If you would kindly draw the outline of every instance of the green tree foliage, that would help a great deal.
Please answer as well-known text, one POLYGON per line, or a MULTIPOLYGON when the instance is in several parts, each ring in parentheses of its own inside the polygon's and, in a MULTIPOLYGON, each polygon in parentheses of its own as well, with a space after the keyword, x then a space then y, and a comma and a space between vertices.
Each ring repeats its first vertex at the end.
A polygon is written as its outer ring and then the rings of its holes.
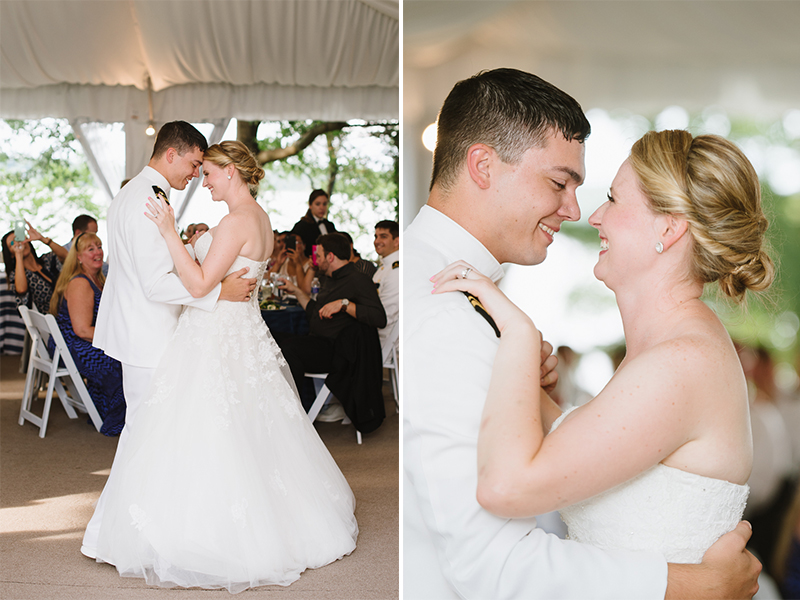
POLYGON ((82 151, 67 121, 58 119, 44 119, 33 121, 7 120, 0 123, 4 130, 2 137, 5 141, 0 156, 0 209, 5 227, 0 227, 3 233, 11 228, 11 221, 20 217, 28 219, 40 231, 46 234, 52 232, 62 237, 71 234, 69 223, 72 216, 82 213, 94 214, 101 218, 103 211, 92 201, 96 188, 82 151))
POLYGON ((312 188, 325 189, 331 197, 337 195, 331 209, 331 215, 337 224, 352 234, 371 234, 375 222, 364 222, 359 217, 367 207, 381 219, 399 219, 399 128, 397 122, 366 123, 361 121, 341 122, 326 122, 308 120, 267 123, 239 122, 239 139, 256 151, 258 160, 268 172, 265 189, 274 189, 279 179, 296 178, 305 182, 312 188))

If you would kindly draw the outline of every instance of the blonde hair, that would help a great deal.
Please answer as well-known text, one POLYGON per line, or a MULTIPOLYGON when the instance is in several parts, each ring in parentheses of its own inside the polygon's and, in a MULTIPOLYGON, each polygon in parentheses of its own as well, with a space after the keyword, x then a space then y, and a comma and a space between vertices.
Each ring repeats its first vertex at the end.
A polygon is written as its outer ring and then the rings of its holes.
POLYGON ((693 138, 687 131, 672 130, 648 133, 635 143, 631 151, 630 162, 638 178, 640 188, 650 201, 652 209, 659 213, 675 215, 686 220, 694 242, 691 276, 704 283, 718 281, 722 293, 740 302, 747 291, 764 291, 770 286, 775 276, 774 266, 764 246, 764 235, 769 224, 762 211, 760 187, 757 175, 750 162, 737 146, 720 136, 702 135, 693 138))
POLYGON ((233 164, 244 182, 248 185, 248 189, 253 197, 257 197, 259 183, 265 174, 264 170, 260 167, 251 151, 241 141, 224 141, 208 148, 204 154, 204 159, 209 161, 221 168, 233 164))
MULTIPOLYGON (((56 282, 50 304, 50 313, 56 315, 67 288, 70 282, 74 277, 83 273, 77 257, 78 253, 83 251, 92 243, 102 244, 101 240, 96 234, 89 232, 85 232, 80 234, 71 247, 63 264, 61 272, 56 282)), ((96 277, 98 283, 101 289, 106 281, 101 268, 96 277)))

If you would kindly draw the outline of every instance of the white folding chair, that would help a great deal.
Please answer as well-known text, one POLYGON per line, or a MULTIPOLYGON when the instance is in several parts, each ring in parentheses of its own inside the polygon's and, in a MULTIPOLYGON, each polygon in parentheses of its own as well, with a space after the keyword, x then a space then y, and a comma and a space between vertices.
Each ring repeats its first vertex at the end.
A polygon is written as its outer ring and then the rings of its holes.
POLYGON ((389 370, 389 374, 392 386, 397 412, 399 413, 398 365, 399 366, 397 347, 397 343, 399 336, 399 319, 392 326, 382 346, 382 350, 383 368, 389 370))
POLYGON ((78 417, 75 408, 89 415, 98 433, 102 426, 102 420, 94 405, 71 355, 53 315, 44 315, 21 305, 19 310, 31 338, 31 353, 18 423, 22 426, 26 420, 39 427, 39 437, 44 438, 48 421, 53 392, 55 390, 69 418, 74 419, 78 417), (43 375, 47 375, 49 379, 45 401, 41 418, 32 412, 32 403, 38 395, 39 383, 43 375), (54 356, 50 357, 47 346, 51 334, 55 343, 54 356))
MULTIPOLYGON (((328 373, 304 373, 305 377, 311 378, 314 382, 315 388, 317 391, 317 395, 308 413, 308 415, 312 423, 315 421, 326 401, 333 396, 330 390, 325 383, 328 373)), ((362 436, 360 431, 356 430, 357 436, 357 443, 362 445, 362 436)), ((346 415, 341 424, 346 425, 352 423, 346 415)))

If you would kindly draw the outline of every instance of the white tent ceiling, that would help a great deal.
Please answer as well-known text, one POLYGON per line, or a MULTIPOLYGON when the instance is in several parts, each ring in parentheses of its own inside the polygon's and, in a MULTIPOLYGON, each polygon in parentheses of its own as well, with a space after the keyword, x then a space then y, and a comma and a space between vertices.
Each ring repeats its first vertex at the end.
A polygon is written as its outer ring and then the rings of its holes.
MULTIPOLYGON (((153 140, 143 134, 151 115, 156 127, 171 120, 215 123, 214 142, 231 118, 254 120, 304 119, 337 120, 363 119, 367 120, 396 119, 399 114, 399 0, 1 0, 0 5, 0 118, 32 119, 46 117, 69 118, 74 127, 86 122, 122 122, 126 125, 126 176, 136 174, 149 156, 153 140)), ((76 131, 96 171, 86 136, 76 131)))
POLYGON ((375 119, 397 118, 399 83, 399 35, 398 0, 159 0, 3 0, 0 4, 0 118, 26 118, 52 116, 126 122, 134 116, 148 120, 148 78, 152 83, 155 117, 160 122, 179 119, 195 121, 234 117, 253 119, 317 118, 329 120, 354 118, 375 119))
POLYGON ((652 116, 672 104, 695 110, 714 105, 732 114, 771 119, 780 118, 786 110, 800 108, 800 1, 745 0, 682 1, 640 0, 460 1, 439 2, 404 0, 403 21, 403 144, 405 199, 414 198, 403 217, 407 223, 427 196, 426 186, 430 171, 430 155, 419 141, 423 128, 435 120, 438 109, 455 82, 486 68, 513 67, 536 73, 574 96, 585 109, 625 110, 652 116))

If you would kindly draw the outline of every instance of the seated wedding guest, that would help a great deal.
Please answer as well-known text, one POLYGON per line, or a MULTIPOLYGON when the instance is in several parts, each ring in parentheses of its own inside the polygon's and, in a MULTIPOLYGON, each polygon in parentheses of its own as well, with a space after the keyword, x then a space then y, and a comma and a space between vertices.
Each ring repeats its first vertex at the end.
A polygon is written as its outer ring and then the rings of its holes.
POLYGON ((387 316, 387 326, 379 330, 380 341, 382 346, 393 325, 397 321, 399 314, 399 224, 395 221, 384 220, 377 223, 375 227, 374 244, 375 250, 381 258, 380 264, 373 276, 373 281, 376 285, 379 296, 387 316))
POLYGON ((292 228, 291 233, 297 234, 302 238, 306 248, 305 252, 307 256, 311 256, 312 250, 317 238, 322 234, 326 234, 336 232, 335 226, 327 218, 329 207, 329 196, 324 190, 316 189, 311 192, 308 202, 309 208, 307 212, 292 228))
POLYGON ((72 239, 63 246, 66 251, 68 252, 77 237, 82 233, 86 232, 97 233, 98 231, 98 227, 97 220, 89 214, 82 214, 75 218, 72 223, 72 229, 73 235, 72 239))
POLYGON ((306 256, 305 251, 305 245, 301 237, 294 234, 288 234, 285 241, 287 260, 285 261, 286 267, 285 275, 291 278, 294 283, 308 295, 311 295, 312 282, 317 273, 311 258, 306 256))
MULTIPOLYGON (((77 237, 84 232, 88 232, 97 234, 98 230, 98 224, 96 219, 90 215, 86 214, 82 214, 74 219, 72 224, 73 238, 62 247, 68 252, 77 237)), ((107 262, 104 262, 102 268, 103 275, 107 276, 109 266, 107 262)))
POLYGON ((274 241, 272 254, 268 260, 267 269, 264 276, 267 277, 272 273, 276 273, 280 274, 282 269, 285 274, 285 269, 284 265, 287 259, 285 244, 285 239, 288 232, 278 232, 277 230, 273 230, 274 241))
POLYGON ((316 241, 318 268, 329 277, 320 291, 317 300, 313 300, 301 289, 287 280, 283 288, 296 295, 299 303, 305 309, 309 322, 309 336, 274 335, 291 370, 304 407, 308 410, 313 402, 313 394, 304 394, 304 373, 309 372, 323 373, 330 372, 334 361, 334 341, 351 324, 358 322, 375 329, 374 337, 377 345, 377 329, 386 326, 386 315, 374 285, 369 278, 358 272, 353 264, 349 262, 350 248, 346 238, 339 233, 321 235, 316 241))
POLYGON ((209 226, 204 223, 194 223, 187 226, 184 233, 183 240, 184 244, 189 244, 194 236, 198 234, 201 235, 209 230, 209 226))
POLYGON ((62 263, 67 255, 67 251, 50 238, 45 237, 26 221, 28 228, 28 237, 23 241, 16 243, 14 231, 9 232, 2 237, 2 249, 9 289, 16 293, 16 307, 24 305, 43 314, 48 312, 55 282, 58 278, 62 263), (30 243, 34 241, 40 241, 52 251, 39 257, 30 243))
POLYGON ((372 278, 377 269, 374 263, 363 259, 354 247, 353 238, 347 232, 341 232, 348 240, 350 247, 350 261, 355 265, 357 270, 371 278, 372 278))
POLYGON ((87 389, 103 422, 100 432, 108 436, 118 436, 124 426, 126 407, 122 384, 121 363, 109 357, 101 350, 92 346, 96 317, 105 278, 102 272, 103 258, 102 243, 95 233, 85 232, 78 236, 68 254, 52 295, 50 311, 55 317, 71 355, 80 373, 87 381, 87 389))

